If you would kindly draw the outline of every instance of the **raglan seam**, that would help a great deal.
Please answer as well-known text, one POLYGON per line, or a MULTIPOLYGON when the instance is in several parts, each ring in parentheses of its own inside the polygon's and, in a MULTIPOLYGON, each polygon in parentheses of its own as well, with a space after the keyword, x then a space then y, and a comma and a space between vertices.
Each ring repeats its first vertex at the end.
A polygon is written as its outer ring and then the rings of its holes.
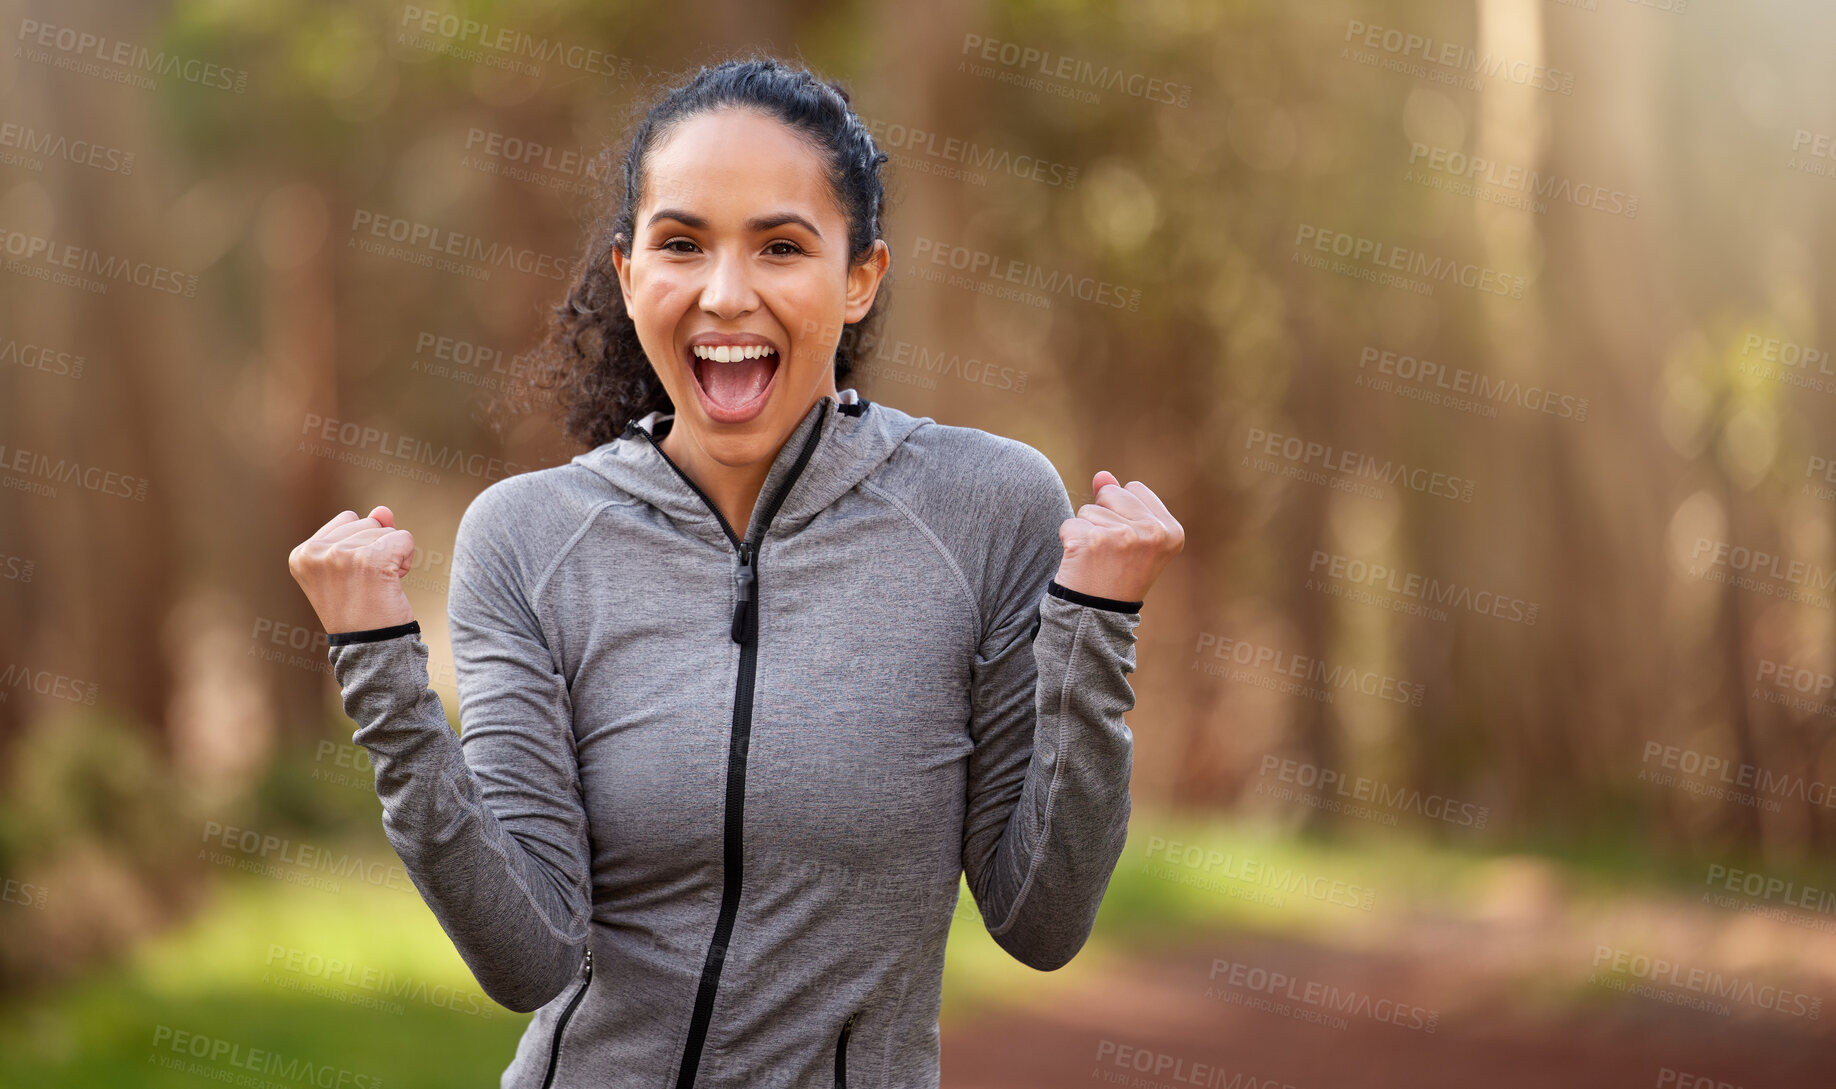
POLYGON ((869 479, 862 479, 860 487, 879 496, 899 510, 932 545, 945 561, 967 600, 977 633, 978 651, 982 636, 983 619, 979 602, 954 555, 929 526, 920 518, 898 497, 869 479))
MULTIPOLYGON (((1067 865, 1067 856, 1083 849, 1086 828, 1079 806, 1085 766, 1064 767, 1070 741, 1079 742, 1079 754, 1088 759, 1102 748, 1104 719, 1098 733, 1089 732, 1096 720, 1081 705, 1070 702, 1100 664, 1106 665, 1112 629, 1104 608, 1051 593, 1051 581, 1046 582, 1047 593, 1032 599, 1030 609, 1014 600, 1020 581, 998 577, 1005 567, 1030 574, 1042 566, 1053 540, 1050 533, 1035 534, 1023 527, 1049 521, 1044 512, 1026 513, 1021 522, 1022 530, 1005 534, 986 513, 957 520, 955 507, 937 502, 947 498, 919 474, 928 464, 915 468, 911 478, 884 473, 887 466, 911 465, 893 460, 908 433, 893 439, 888 452, 850 486, 838 468, 816 476, 817 469, 831 469, 812 460, 808 468, 813 471, 796 482, 795 495, 786 495, 782 514, 795 508, 798 516, 788 527, 781 524, 772 527, 775 536, 782 527, 785 538, 795 544, 792 534, 833 511, 838 502, 846 504, 847 490, 868 504, 869 512, 884 502, 886 510, 869 518, 869 536, 878 535, 878 541, 869 541, 882 554, 902 560, 894 579, 909 579, 917 591, 929 587, 929 594, 913 594, 916 617, 944 626, 938 632, 973 622, 976 644, 970 650, 973 657, 964 663, 962 646, 955 651, 957 667, 988 669, 980 655, 997 648, 1005 653, 1028 654, 1031 640, 1040 633, 1042 615, 1056 626, 1045 633, 1049 647, 1068 646, 1067 658, 1041 662, 1049 674, 1055 667, 1063 673, 1048 694, 1057 689, 1054 724, 1039 722, 1038 743, 1051 739, 1052 769, 1033 768, 1025 810, 1007 806, 1009 817, 1021 818, 1022 827, 1011 829, 1015 838, 1006 845, 1019 848, 1021 835, 1038 821, 1039 838, 1028 853, 1024 872, 1015 875, 1011 854, 1000 869, 1005 875, 998 884, 1015 890, 1008 915, 990 932, 1014 945, 1039 964, 1066 949, 1059 883, 1067 878, 1084 887, 1083 869, 1067 865), (904 537, 890 511, 897 511, 923 541, 928 541, 952 578, 946 579, 921 556, 920 540, 904 537), (954 580, 969 603, 963 614, 949 612, 941 586, 954 580), (1065 793, 1070 824, 1066 840, 1055 842, 1057 794, 1065 793), (1041 887, 1041 913, 1027 913, 1033 887, 1041 887), (1083 650, 1086 621, 1093 649, 1083 650), (1044 604, 1046 597, 1059 597, 1065 607, 1044 604), (918 511, 941 519, 935 528, 918 511), (819 509, 810 497, 830 497, 819 509), (1019 886, 1010 885, 1011 876, 1021 876, 1019 886), (968 570, 975 568, 978 578, 967 579, 968 570), (1075 619, 1066 609, 1076 608, 1075 619)), ((703 544, 719 549, 724 540, 710 523, 705 535, 666 509, 645 499, 642 492, 628 492, 615 479, 610 492, 585 474, 606 478, 607 473, 581 459, 582 474, 545 478, 542 488, 516 489, 509 506, 489 521, 501 523, 479 539, 478 558, 489 557, 496 568, 480 563, 457 584, 470 591, 487 583, 505 590, 528 588, 523 601, 506 600, 504 605, 525 609, 527 622, 548 644, 551 671, 538 679, 543 683, 525 694, 548 696, 534 706, 568 711, 570 696, 576 697, 580 707, 587 707, 586 675, 558 692, 548 687, 583 668, 577 659, 582 646, 595 646, 602 637, 591 617, 604 612, 582 613, 581 604, 591 604, 577 594, 591 591, 590 598, 605 597, 593 568, 610 533, 617 532, 609 539, 618 556, 629 552, 627 528, 635 526, 641 539, 650 540, 652 521, 638 522, 639 517, 656 517, 655 529, 668 533, 670 547, 704 558, 703 544), (588 555, 569 571, 569 579, 560 579, 559 569, 577 548, 588 555), (533 504, 539 500, 552 500, 561 510, 539 511, 533 504), (579 519, 576 529, 561 536, 569 513, 579 519), (551 553, 539 569, 532 564, 542 551, 551 553), (585 589, 573 586, 576 576, 588 578, 585 589), (589 533, 596 538, 592 549, 582 543, 589 533), (599 525, 600 517, 616 512, 619 516, 599 525), (533 582, 522 582, 522 575, 533 576, 533 582)), ((863 1084, 883 1087, 923 1083, 926 1076, 935 1077, 935 1051, 938 1039, 935 1020, 921 1016, 935 999, 933 970, 941 970, 948 936, 962 909, 975 914, 974 889, 963 887, 960 864, 945 888, 945 901, 956 910, 940 911, 935 924, 923 927, 927 940, 921 944, 903 945, 891 962, 862 969, 862 993, 844 1003, 833 1000, 849 993, 848 986, 832 988, 835 993, 825 1000, 820 993, 810 998, 818 1020, 824 1022, 833 1013, 838 1021, 852 1010, 863 1009, 849 1042, 849 1065, 863 1084), (868 1062, 857 1063, 855 1048, 870 1042, 862 1031, 871 1013, 884 1018, 876 1052, 861 1047, 859 1059, 877 1061, 876 1081, 867 1084, 868 1062)), ((557 956, 564 957, 566 950, 544 949, 553 940, 576 948, 581 939, 572 932, 584 931, 589 947, 601 940, 593 895, 598 876, 599 847, 589 835, 584 845, 574 844, 572 835, 562 842, 584 849, 589 862, 582 882, 567 882, 566 875, 580 851, 570 850, 562 856, 563 866, 552 868, 531 852, 526 865, 507 866, 515 887, 551 937, 543 940, 525 920, 518 943, 531 951, 528 964, 545 963, 558 974, 557 956), (566 886, 577 891, 557 898, 559 913, 547 912, 545 899, 532 893, 539 884, 553 895, 566 886), (569 910, 571 904, 584 904, 584 920, 580 910, 569 910), (585 899, 576 899, 584 883, 585 899)), ((569 1055, 615 1054, 627 1028, 615 1022, 598 1001, 584 1002, 567 1030, 566 1048, 569 1055)), ((533 1086, 543 1073, 539 1060, 561 1043, 556 1035, 562 1024, 554 1021, 555 1008, 568 1001, 571 983, 548 1004, 550 1035, 532 1041, 539 1053, 527 1058, 520 1053, 505 1072, 514 1082, 533 1086)), ((468 779, 464 766, 449 768, 445 776, 461 811, 475 821, 489 814, 493 807, 482 794, 483 780, 468 779)), ((707 1060, 761 1061, 752 1041, 735 1037, 721 1043, 719 1010, 711 1023, 703 1054, 707 1060)), ((837 442, 872 426, 903 428, 893 406, 861 414, 865 419, 842 412, 840 403, 832 411, 837 442)), ((565 729, 577 760, 568 770, 575 789, 583 795, 585 767, 578 760, 580 744, 596 743, 586 721, 577 718, 571 731, 565 721, 552 725, 543 735, 551 743, 560 740, 565 729)), ((988 477, 978 474, 977 480, 994 485, 993 493, 1002 497, 1037 491, 1034 472, 1015 473, 1004 484, 1002 470, 1015 467, 1007 458, 992 459, 988 477)), ((519 835, 512 835, 506 825, 493 836, 487 820, 472 829, 507 864, 518 853, 519 835)), ((800 976, 805 987, 812 981, 799 970, 762 982, 755 1000, 787 996, 802 1001, 803 990, 791 991, 800 976)), ((1002 699, 1002 710, 1045 712, 1039 692, 1022 685, 1012 694, 1017 701, 1002 699)), ((659 1038, 671 1041, 660 1053, 681 1057, 684 1041, 693 1028, 681 1019, 675 1020, 675 1031, 664 1028, 659 1038)), ((667 469, 647 443, 619 443, 618 446, 636 446, 642 460, 656 463, 637 467, 667 469)), ((449 853, 455 858, 474 854, 478 846, 470 837, 448 842, 449 853)), ((515 917, 514 898, 509 889, 498 888, 497 911, 515 917)), ((561 1069, 549 1072, 556 1086, 572 1083, 567 1054, 561 1057, 561 1069)), ((750 991, 729 999, 730 985, 722 985, 718 1009, 726 1009, 733 1002, 754 1000, 750 991)), ((847 530, 859 512, 845 510, 830 522, 844 523, 819 528, 847 530)), ((671 1084, 680 1073, 674 1062, 655 1076, 659 1084, 671 1084)), ((599 462, 621 471, 630 467, 610 464, 615 459, 611 443, 598 453, 599 462)), ((782 1036, 768 1033, 757 1046, 791 1040, 791 1026, 781 1028, 782 1036)), ((652 970, 661 971, 662 959, 631 966, 647 979, 652 970)), ((826 1064, 819 1056, 813 1062, 813 1081, 826 1081, 826 1064)), ((1023 671, 1030 662, 1002 657, 1003 666, 1023 671)), ((668 903, 658 907, 659 926, 674 916, 667 912, 668 903)), ((488 932, 479 939, 502 943, 502 930, 491 936, 488 932)), ((586 831, 591 833, 597 815, 589 813, 585 817, 586 831)), ((704 1063, 702 1081, 708 1081, 715 1068, 704 1063)), ((833 1046, 837 1026, 830 1025, 826 1039, 833 1046)), ((569 824, 581 821, 581 813, 568 813, 569 824)), ((950 642, 960 644, 968 632, 951 636, 950 642)), ((758 876, 747 874, 745 879, 749 891, 758 876)), ((817 453, 833 453, 826 439, 817 453)), ((672 942, 668 963, 675 965, 676 954, 672 942)), ((1025 746, 1034 759, 1034 742, 1029 738, 1025 746)), ((939 836, 944 847, 950 847, 947 831, 939 836)), ((532 840, 546 854, 553 848, 532 840)), ((884 575, 879 580, 882 594, 887 590, 884 575)), ((933 700, 924 701, 933 711, 938 706, 933 700)), ((616 941, 610 947, 616 952, 624 947, 616 941)), ((612 968, 604 959, 595 968, 612 968)), ((969 704, 978 713, 984 705, 969 704)), ((944 447, 944 456, 957 447, 944 447)))
MULTIPOLYGON (((578 937, 561 931, 548 916, 502 848, 484 834, 481 814, 466 801, 455 772, 447 776, 446 781, 460 807, 473 817, 476 836, 503 860, 514 882, 552 935, 570 945, 589 935, 592 911, 591 880, 591 861, 589 857, 587 883, 575 889, 585 893, 586 915, 580 922, 578 937)), ((611 497, 589 507, 579 526, 556 551, 556 555, 526 594, 528 606, 541 631, 553 667, 559 672, 561 667, 556 641, 536 604, 555 571, 606 508, 619 502, 611 497)), ((578 799, 585 789, 578 764, 578 742, 572 731, 567 729, 569 748, 574 758, 569 784, 578 799)), ((456 566, 452 576, 469 584, 473 581, 456 566)), ((480 596, 474 586, 469 592, 480 596)))
POLYGON ((621 502, 616 497, 602 500, 590 507, 582 518, 580 524, 565 542, 557 549, 556 554, 543 572, 531 586, 529 597, 532 605, 545 589, 561 563, 581 540, 604 510, 621 502))
POLYGON ((990 937, 999 937, 1007 932, 1018 919, 1033 885, 1040 864, 1047 852, 1059 783, 1067 760, 1064 741, 1064 714, 1065 700, 1070 688, 1073 669, 1085 624, 1089 616, 1088 610, 1080 610, 1067 655, 1064 679, 1061 683, 1057 710, 1054 714, 1057 741, 1052 779, 1048 788, 1045 815, 1042 821, 1039 842, 1029 861, 1027 873, 1008 915, 997 928, 990 928, 990 937))
POLYGON ((557 550, 556 554, 542 574, 531 587, 527 595, 530 608, 541 628, 557 671, 563 668, 559 652, 560 638, 550 631, 545 617, 538 607, 538 603, 561 564, 584 538, 604 512, 611 507, 621 505, 643 506, 640 500, 615 498, 603 499, 591 506, 583 517, 579 526, 557 550))

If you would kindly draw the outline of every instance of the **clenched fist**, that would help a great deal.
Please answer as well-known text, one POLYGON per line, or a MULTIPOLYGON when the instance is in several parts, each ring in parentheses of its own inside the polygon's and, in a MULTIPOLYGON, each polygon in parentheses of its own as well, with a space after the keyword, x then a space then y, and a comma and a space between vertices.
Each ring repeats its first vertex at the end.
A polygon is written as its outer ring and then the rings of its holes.
POLYGON ((351 510, 341 512, 289 553, 289 570, 306 594, 327 634, 397 626, 415 619, 401 580, 408 574, 415 545, 411 533, 395 527, 392 512, 385 506, 376 506, 367 517, 360 518, 351 510))
POLYGON ((1125 489, 1108 471, 1099 471, 1093 479, 1093 502, 1077 508, 1076 516, 1061 523, 1059 533, 1064 549, 1056 580, 1060 585, 1082 593, 1124 601, 1145 600, 1146 593, 1167 563, 1183 549, 1184 530, 1151 489, 1138 481, 1131 481, 1125 489))

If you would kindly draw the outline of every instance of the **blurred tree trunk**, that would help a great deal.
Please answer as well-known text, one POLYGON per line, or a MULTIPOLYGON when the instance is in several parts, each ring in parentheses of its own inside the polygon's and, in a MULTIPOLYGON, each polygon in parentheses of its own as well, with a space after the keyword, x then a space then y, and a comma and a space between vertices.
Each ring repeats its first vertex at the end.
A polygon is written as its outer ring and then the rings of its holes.
MULTIPOLYGON (((341 420, 340 352, 372 350, 369 328, 346 328, 352 344, 340 346, 337 279, 340 248, 331 244, 326 230, 344 199, 336 180, 311 177, 270 190, 258 213, 261 259, 259 307, 262 367, 270 382, 272 461, 279 469, 274 494, 281 516, 266 521, 273 531, 265 536, 249 584, 268 589, 275 596, 258 604, 262 617, 323 631, 309 603, 286 569, 287 554, 343 509, 353 509, 362 517, 376 504, 365 491, 372 483, 364 473, 343 478, 333 460, 297 453, 306 413, 341 420)), ((326 728, 321 716, 328 674, 299 668, 270 668, 279 707, 307 709, 304 715, 278 714, 282 744, 320 737, 326 728)), ((326 659, 326 647, 316 642, 304 657, 326 659)))
MULTIPOLYGON (((109 277, 106 294, 91 294, 67 287, 26 283, 18 291, 42 300, 13 327, 32 340, 82 346, 89 359, 81 381, 35 383, 28 399, 31 409, 8 439, 38 454, 150 479, 144 502, 86 489, 73 482, 59 484, 56 499, 31 499, 43 561, 33 591, 55 604, 43 611, 44 629, 28 641, 35 667, 81 676, 99 685, 97 704, 115 706, 164 744, 171 683, 162 626, 176 593, 175 521, 184 505, 184 477, 209 470, 186 462, 171 440, 194 427, 164 414, 188 391, 174 379, 174 328, 186 309, 201 303, 121 279, 109 277)), ((141 172, 133 178, 50 159, 50 236, 110 259, 173 265, 160 199, 141 172)), ((48 131, 124 148, 145 148, 145 134, 153 131, 150 95, 107 81, 64 72, 34 72, 23 83, 48 131)), ((130 40, 149 40, 154 33, 145 8, 112 0, 96 21, 130 40)))

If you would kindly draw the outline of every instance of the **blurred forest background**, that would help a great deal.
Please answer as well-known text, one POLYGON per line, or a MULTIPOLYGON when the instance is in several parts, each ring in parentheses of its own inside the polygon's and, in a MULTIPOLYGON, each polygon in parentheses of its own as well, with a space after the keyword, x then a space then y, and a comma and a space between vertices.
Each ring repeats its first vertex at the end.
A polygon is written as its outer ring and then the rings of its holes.
POLYGON ((296 1054, 394 1086, 494 1084, 525 1021, 485 1000, 411 887, 363 877, 392 865, 365 755, 351 743, 313 614, 285 567, 288 551, 339 510, 387 503, 423 547, 409 582, 449 715, 457 711, 443 609, 453 527, 491 480, 573 457, 538 397, 493 414, 579 251, 599 167, 652 94, 706 63, 761 49, 842 79, 892 161, 890 315, 855 385, 869 400, 1027 441, 1053 458, 1078 505, 1098 468, 1150 484, 1186 526, 1187 544, 1144 607, 1135 684, 1135 828, 1087 953, 1048 976, 1002 959, 964 899, 946 984, 945 1085, 1080 1085, 1211 1063, 1256 1085, 1828 1085, 1836 1051, 1822 999, 1836 996, 1836 374, 1834 10, 1820 4, 1713 5, 1674 0, 1278 3, 1273 0, 943 0, 933 3, 263 0, 7 2, 0 6, 0 879, 0 1084, 191 1084, 222 1072, 175 1041, 199 1037, 296 1054), (328 887, 300 860, 310 844, 376 864, 328 887), (412 231, 463 234, 503 260, 442 256, 412 231), (440 468, 391 454, 404 441, 454 455, 440 468))

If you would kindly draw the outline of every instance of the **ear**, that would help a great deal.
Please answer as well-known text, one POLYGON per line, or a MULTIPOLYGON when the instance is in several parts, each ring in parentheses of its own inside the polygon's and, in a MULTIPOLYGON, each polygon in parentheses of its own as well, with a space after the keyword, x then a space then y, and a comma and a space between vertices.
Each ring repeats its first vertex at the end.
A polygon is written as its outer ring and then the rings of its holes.
POLYGON ((630 309, 631 291, 630 275, 630 263, 618 249, 618 237, 615 236, 611 254, 627 313, 630 309))
POLYGON ((865 262, 851 267, 848 274, 844 322, 850 325, 863 319, 871 307, 880 283, 890 266, 890 251, 884 239, 876 239, 872 250, 865 262))

